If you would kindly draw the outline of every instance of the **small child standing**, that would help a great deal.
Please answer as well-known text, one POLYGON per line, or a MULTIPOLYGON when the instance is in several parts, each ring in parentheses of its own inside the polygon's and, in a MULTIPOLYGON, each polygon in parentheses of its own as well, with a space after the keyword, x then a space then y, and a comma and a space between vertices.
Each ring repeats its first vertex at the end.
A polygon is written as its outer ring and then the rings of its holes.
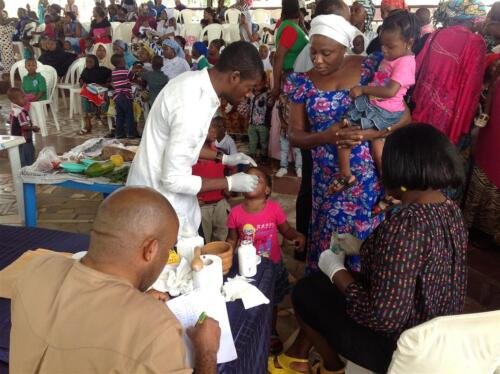
POLYGON ((192 51, 192 70, 196 71, 197 70, 201 70, 209 67, 209 63, 207 59, 208 50, 204 43, 199 41, 193 44, 192 51))
POLYGON ((282 344, 276 331, 277 306, 289 291, 288 272, 283 264, 281 250, 278 238, 278 233, 288 240, 292 241, 299 250, 303 249, 305 242, 304 236, 289 225, 286 215, 278 202, 269 199, 271 192, 272 184, 271 177, 258 168, 249 168, 248 174, 257 176, 259 180, 256 191, 244 194, 245 199, 243 203, 232 208, 229 214, 227 224, 229 230, 227 240, 236 250, 242 241, 251 241, 257 250, 257 254, 268 259, 274 264, 276 272, 272 332, 270 352, 275 353, 281 351, 282 344))
POLYGON ((42 74, 36 71, 37 69, 37 62, 35 58, 30 58, 25 60, 25 67, 28 73, 28 74, 23 77, 22 84, 22 89, 25 94, 27 94, 27 99, 32 102, 47 99, 47 90, 46 81, 42 74))
POLYGON ((421 37, 434 31, 434 27, 432 25, 431 13, 429 9, 427 8, 418 8, 415 14, 418 23, 420 27, 420 34, 419 36, 421 37))
POLYGON ((255 87, 253 94, 248 100, 248 120, 249 156, 255 159, 257 152, 257 145, 260 144, 260 155, 263 162, 267 162, 270 117, 272 108, 272 104, 269 99, 269 90, 267 86, 267 75, 264 73, 261 81, 255 87))
POLYGON ((40 128, 33 126, 28 111, 24 108, 28 102, 26 96, 21 89, 15 88, 10 88, 7 92, 7 96, 11 103, 11 110, 8 121, 11 127, 11 135, 16 136, 24 136, 26 143, 19 146, 20 157, 21 165, 22 167, 31 165, 35 160, 35 149, 33 145, 33 132, 38 132, 40 128))
MULTIPOLYGON (((403 10, 391 13, 381 26, 380 37, 384 57, 369 86, 357 86, 351 89, 350 96, 355 99, 348 112, 349 121, 360 123, 362 129, 375 129, 381 131, 390 131, 390 127, 400 120, 405 110, 404 97, 407 91, 415 82, 415 57, 412 52, 412 45, 418 37, 420 29, 414 14, 403 10)), ((329 189, 330 193, 337 193, 345 190, 356 184, 356 177, 351 173, 350 164, 351 148, 337 148, 338 153, 340 174, 333 182, 329 189)), ((380 174, 382 173, 381 163, 384 139, 380 138, 371 141, 371 153, 380 174)))
POLYGON ((217 132, 216 135, 216 139, 214 143, 217 149, 228 155, 238 153, 238 149, 234 140, 226 131, 225 121, 223 120, 216 123, 216 128, 217 132))
POLYGON ((155 55, 152 59, 152 71, 145 71, 141 74, 141 78, 146 85, 149 93, 148 103, 152 106, 154 101, 159 93, 168 82, 169 80, 168 78, 161 70, 163 66, 163 59, 160 55, 155 55))
MULTIPOLYGON (((290 148, 290 142, 288 136, 288 126, 289 106, 287 102, 283 102, 277 105, 279 115, 280 127, 280 169, 276 172, 275 176, 279 178, 285 176, 288 172, 288 167, 290 148)), ((296 175, 298 178, 302 178, 302 155, 301 150, 297 147, 292 147, 292 149, 294 156, 296 175)), ((280 100, 284 99, 282 97, 280 100)))
MULTIPOLYGON (((205 241, 207 243, 214 241, 225 241, 228 235, 227 222, 228 213, 230 208, 225 196, 225 190, 214 190, 197 194, 201 212, 201 224, 205 241)), ((192 174, 205 178, 225 178, 225 166, 221 163, 214 160, 209 160, 199 159, 197 163, 192 168, 192 174)), ((211 122, 205 143, 207 146, 216 151, 217 149, 214 144, 218 129, 223 121, 222 117, 214 117, 211 122)))
POLYGON ((128 138, 134 138, 138 137, 136 128, 135 126, 132 102, 132 91, 131 82, 129 78, 129 72, 126 68, 125 65, 124 55, 114 54, 111 58, 111 62, 115 68, 112 72, 111 82, 113 89, 113 99, 115 103, 116 115, 116 129, 115 138, 120 139, 127 137, 128 138))

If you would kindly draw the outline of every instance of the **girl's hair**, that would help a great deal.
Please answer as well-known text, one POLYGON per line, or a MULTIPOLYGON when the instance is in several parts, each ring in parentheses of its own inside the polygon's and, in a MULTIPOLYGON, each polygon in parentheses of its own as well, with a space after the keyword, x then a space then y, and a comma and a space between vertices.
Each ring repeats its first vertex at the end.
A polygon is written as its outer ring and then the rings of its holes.
POLYGON ((88 54, 87 53, 86 58, 89 58, 93 60, 94 62, 94 68, 98 68, 99 66, 99 61, 96 55, 92 54, 88 54))
POLYGON ((416 17, 414 13, 409 12, 405 10, 395 10, 389 14, 389 15, 384 21, 381 27, 380 32, 387 31, 399 31, 404 40, 407 41, 414 40, 415 42, 418 38, 420 33, 420 27, 416 17))
POLYGON ((211 41, 210 44, 214 45, 216 48, 220 50, 220 48, 224 47, 226 43, 225 42, 223 39, 215 39, 211 41))
POLYGON ((298 0, 282 0, 282 19, 286 20, 289 19, 300 18, 300 10, 298 0))

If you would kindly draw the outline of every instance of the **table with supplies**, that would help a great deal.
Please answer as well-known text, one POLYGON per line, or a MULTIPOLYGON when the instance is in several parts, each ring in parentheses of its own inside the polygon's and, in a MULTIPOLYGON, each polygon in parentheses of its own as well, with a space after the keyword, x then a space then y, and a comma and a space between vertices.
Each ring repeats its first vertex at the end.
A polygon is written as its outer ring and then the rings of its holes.
MULTIPOLYGON (((226 303, 230 326, 238 358, 232 361, 218 365, 218 373, 265 373, 267 369, 267 361, 270 335, 274 286, 274 273, 272 265, 268 260, 262 259, 253 283, 271 302, 245 310, 241 300, 226 303)), ((49 249, 54 251, 74 253, 88 249, 89 236, 87 235, 37 228, 16 227, 0 225, 0 271, 16 260, 26 251, 41 248, 49 249)), ((0 297, 0 373, 8 373, 10 331, 10 300, 0 297)), ((232 268, 227 276, 232 277, 237 274, 238 269, 235 255, 232 268)))

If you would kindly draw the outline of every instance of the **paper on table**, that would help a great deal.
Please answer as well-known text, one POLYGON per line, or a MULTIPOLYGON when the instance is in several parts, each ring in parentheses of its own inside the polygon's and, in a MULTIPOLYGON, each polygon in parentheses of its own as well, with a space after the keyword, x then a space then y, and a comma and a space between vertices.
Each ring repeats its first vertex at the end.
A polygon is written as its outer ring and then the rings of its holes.
MULTIPOLYGON (((206 293, 196 290, 168 301, 167 305, 180 322, 184 329, 195 325, 201 313, 204 312, 210 317, 218 321, 221 331, 220 347, 217 356, 217 363, 225 363, 236 359, 237 355, 231 330, 225 301, 223 296, 206 293)), ((191 342, 184 331, 184 338, 186 342, 187 350, 187 358, 189 366, 194 367, 194 360, 191 342)))

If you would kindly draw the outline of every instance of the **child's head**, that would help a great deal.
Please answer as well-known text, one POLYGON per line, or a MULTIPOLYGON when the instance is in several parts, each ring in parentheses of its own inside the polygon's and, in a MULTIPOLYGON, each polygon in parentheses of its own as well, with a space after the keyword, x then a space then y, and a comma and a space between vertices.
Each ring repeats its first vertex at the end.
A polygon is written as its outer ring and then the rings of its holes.
POLYGON ((174 36, 174 40, 180 45, 183 50, 186 48, 186 43, 187 43, 186 39, 179 35, 175 35, 177 36, 174 36))
POLYGON ((255 87, 255 91, 259 93, 267 89, 267 76, 265 72, 264 72, 262 76, 262 79, 257 83, 255 87))
POLYGON ((101 60, 105 59, 107 54, 106 47, 105 49, 104 45, 99 45, 95 51, 95 54, 98 59, 101 60))
POLYGON ((10 101, 15 104, 21 107, 24 107, 28 102, 26 96, 22 90, 18 88, 9 88, 7 92, 7 96, 10 101))
POLYGON ((84 39, 84 43, 85 47, 87 50, 91 48, 92 48, 92 47, 94 43, 92 38, 90 37, 88 37, 84 39))
POLYGON ((46 14, 44 17, 44 20, 45 24, 49 24, 53 22, 53 18, 50 14, 46 14))
POLYGON ((57 48, 57 41, 53 39, 48 39, 46 46, 47 50, 50 51, 55 51, 57 48))
POLYGON ((98 57, 95 55, 90 54, 86 56, 85 65, 86 69, 93 69, 99 66, 98 57))
POLYGON ((29 75, 33 75, 36 73, 37 67, 37 63, 36 59, 32 58, 29 58, 25 60, 25 67, 28 72, 29 75))
POLYGON ((267 198, 271 195, 272 189, 272 178, 261 169, 257 167, 252 167, 248 169, 247 174, 254 175, 258 177, 258 183, 256 188, 253 192, 244 193, 245 198, 248 199, 263 198, 267 198))
POLYGON ((150 27, 149 22, 149 21, 150 20, 147 19, 143 20, 143 21, 141 25, 144 27, 150 28, 148 27, 150 27))
POLYGON ((225 134, 225 128, 223 118, 219 116, 217 116, 212 119, 207 135, 206 142, 209 144, 211 144, 217 140, 218 140, 218 136, 221 129, 225 134))
POLYGON ((125 66, 125 61, 123 55, 118 54, 114 53, 111 58, 111 62, 115 68, 124 68, 125 66))
POLYGON ((264 60, 268 58, 269 56, 269 47, 265 44, 261 44, 259 47, 259 53, 262 60, 264 60))
POLYGON ((418 23, 420 27, 422 27, 431 23, 431 14, 429 9, 427 8, 419 8, 415 13, 416 18, 418 23))
POLYGON ((176 28, 177 25, 176 20, 173 16, 172 18, 168 19, 168 26, 175 28, 176 28))
POLYGON ((152 61, 151 60, 151 55, 149 51, 144 47, 141 47, 138 52, 137 54, 138 60, 144 63, 152 61))
POLYGON ((398 10, 392 12, 384 21, 381 27, 380 35, 380 39, 382 47, 382 51, 386 60, 393 60, 412 53, 412 47, 414 42, 420 33, 420 27, 416 19, 415 15, 405 10, 398 10))
POLYGON ((72 51, 73 49, 73 48, 70 42, 66 40, 65 42, 64 40, 63 47, 65 51, 72 51))
POLYGON ((152 59, 152 69, 156 71, 160 71, 162 69, 163 65, 163 59, 161 56, 157 55, 155 55, 152 59))
POLYGON ((210 62, 213 63, 217 62, 217 61, 220 56, 220 54, 221 48, 225 46, 225 43, 223 39, 215 39, 210 42, 208 49, 208 56, 207 56, 210 62))
POLYGON ((113 46, 113 52, 116 54, 122 55, 122 57, 127 49, 126 43, 122 40, 117 39, 117 40, 114 41, 113 46))
POLYGON ((358 54, 360 54, 364 52, 364 39, 363 35, 357 35, 353 40, 353 47, 352 49, 353 53, 358 54))
POLYGON ((203 42, 196 42, 193 44, 192 51, 192 56, 194 59, 198 59, 202 55, 206 57, 208 52, 208 50, 206 46, 203 42))

